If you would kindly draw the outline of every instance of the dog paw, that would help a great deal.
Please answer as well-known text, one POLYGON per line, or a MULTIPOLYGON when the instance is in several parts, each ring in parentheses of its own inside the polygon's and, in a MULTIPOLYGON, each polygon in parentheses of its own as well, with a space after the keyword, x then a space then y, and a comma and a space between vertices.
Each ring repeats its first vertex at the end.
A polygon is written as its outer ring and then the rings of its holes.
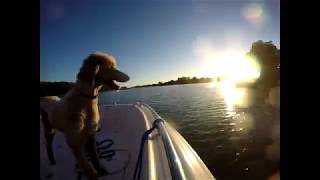
POLYGON ((50 165, 53 166, 57 165, 56 164, 56 162, 57 161, 54 160, 50 161, 50 165))
POLYGON ((54 175, 54 173, 55 175, 57 170, 55 166, 49 166, 48 169, 47 175, 44 177, 47 179, 51 179, 54 175))
POLYGON ((48 173, 45 178, 47 179, 51 179, 53 176, 53 174, 52 173, 48 173))
POLYGON ((97 170, 98 176, 104 176, 109 174, 106 170, 101 167, 99 168, 97 168, 97 170))

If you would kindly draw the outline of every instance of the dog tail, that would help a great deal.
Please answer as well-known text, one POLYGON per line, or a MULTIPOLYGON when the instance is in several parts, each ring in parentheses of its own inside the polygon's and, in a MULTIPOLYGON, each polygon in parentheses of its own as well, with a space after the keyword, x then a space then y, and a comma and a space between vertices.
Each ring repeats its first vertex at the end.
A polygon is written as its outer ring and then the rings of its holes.
POLYGON ((40 106, 41 114, 43 114, 43 112, 46 113, 48 113, 52 107, 56 105, 60 100, 61 99, 57 96, 46 96, 44 97, 40 97, 40 106))

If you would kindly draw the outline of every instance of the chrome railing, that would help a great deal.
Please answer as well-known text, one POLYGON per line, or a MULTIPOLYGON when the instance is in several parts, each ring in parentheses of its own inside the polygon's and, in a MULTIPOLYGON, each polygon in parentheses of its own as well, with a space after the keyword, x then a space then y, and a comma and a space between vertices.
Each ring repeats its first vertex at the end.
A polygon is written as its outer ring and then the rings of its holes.
MULTIPOLYGON (((171 174, 173 180, 185 180, 187 179, 181 163, 181 161, 178 155, 168 132, 166 121, 162 121, 162 123, 159 123, 158 128, 159 132, 161 135, 164 146, 165 147, 171 174)), ((148 108, 155 118, 154 120, 159 119, 163 119, 158 113, 154 111, 155 110, 148 105, 149 104, 141 103, 141 105, 146 106, 144 107, 148 108)))

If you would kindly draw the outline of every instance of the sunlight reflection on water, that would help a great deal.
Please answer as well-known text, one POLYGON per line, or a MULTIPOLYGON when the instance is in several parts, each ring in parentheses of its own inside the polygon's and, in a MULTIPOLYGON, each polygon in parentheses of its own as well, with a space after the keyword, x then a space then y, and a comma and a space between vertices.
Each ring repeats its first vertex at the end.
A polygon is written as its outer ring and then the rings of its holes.
MULTIPOLYGON (((153 87, 145 88, 132 89, 115 92, 103 93, 99 98, 99 104, 110 104, 115 101, 119 103, 133 103, 137 101, 142 101, 147 103, 153 107, 156 111, 179 131, 196 151, 209 168, 217 178, 226 179, 267 179, 273 171, 274 167, 278 166, 277 158, 279 158, 278 151, 279 128, 274 128, 280 121, 279 110, 260 104, 253 104, 253 100, 255 95, 253 89, 243 88, 239 88, 227 83, 220 87, 215 84, 199 84, 176 86, 153 87)), ((274 98, 279 95, 273 95, 274 98)))

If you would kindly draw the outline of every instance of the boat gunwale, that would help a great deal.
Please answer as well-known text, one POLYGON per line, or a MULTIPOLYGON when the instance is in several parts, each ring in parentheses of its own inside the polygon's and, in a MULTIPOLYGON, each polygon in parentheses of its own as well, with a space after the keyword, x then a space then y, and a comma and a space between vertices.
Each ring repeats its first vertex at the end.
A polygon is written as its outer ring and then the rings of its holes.
POLYGON ((165 147, 169 165, 172 177, 172 179, 177 180, 185 180, 187 179, 184 171, 179 157, 175 149, 171 138, 166 127, 166 121, 151 107, 147 104, 143 103, 138 103, 138 104, 147 108, 152 114, 155 119, 153 121, 158 120, 156 119, 160 119, 163 121, 158 124, 159 128, 158 127, 159 132, 161 135, 163 143, 165 147))

